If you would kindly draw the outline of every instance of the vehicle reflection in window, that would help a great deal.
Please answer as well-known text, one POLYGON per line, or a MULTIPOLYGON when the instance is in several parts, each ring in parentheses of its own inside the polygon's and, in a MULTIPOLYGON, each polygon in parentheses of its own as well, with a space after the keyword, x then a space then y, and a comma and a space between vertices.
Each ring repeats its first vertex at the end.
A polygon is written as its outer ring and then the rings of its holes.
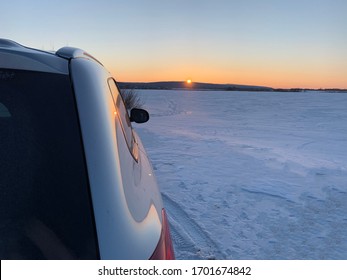
POLYGON ((11 115, 8 109, 5 105, 0 102, 0 118, 7 118, 11 117, 11 115))

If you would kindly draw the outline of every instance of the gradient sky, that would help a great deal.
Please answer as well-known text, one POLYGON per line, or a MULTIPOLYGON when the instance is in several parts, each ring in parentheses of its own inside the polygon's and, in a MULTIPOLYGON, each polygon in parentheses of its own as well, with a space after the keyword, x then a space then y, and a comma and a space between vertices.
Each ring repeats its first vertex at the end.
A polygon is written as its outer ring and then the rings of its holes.
POLYGON ((270 86, 275 87, 304 87, 323 88, 334 87, 347 88, 347 0, 341 0, 181 0, 75 0, 46 1, 38 0, 0 0, 0 37, 14 40, 24 45, 47 50, 57 49, 66 45, 83 48, 102 62, 111 71, 118 81, 180 81, 188 79, 198 82, 229 83, 270 86))

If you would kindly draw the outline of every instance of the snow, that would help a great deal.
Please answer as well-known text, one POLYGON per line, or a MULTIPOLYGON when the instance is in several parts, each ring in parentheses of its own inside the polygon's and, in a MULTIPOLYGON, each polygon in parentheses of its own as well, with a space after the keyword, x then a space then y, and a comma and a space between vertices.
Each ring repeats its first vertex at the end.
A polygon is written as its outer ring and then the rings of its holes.
POLYGON ((260 92, 182 91, 160 91, 138 90, 151 116, 149 123, 134 126, 141 138, 153 165, 163 196, 164 204, 167 210, 177 259, 347 259, 347 93, 309 92, 290 93, 260 92))

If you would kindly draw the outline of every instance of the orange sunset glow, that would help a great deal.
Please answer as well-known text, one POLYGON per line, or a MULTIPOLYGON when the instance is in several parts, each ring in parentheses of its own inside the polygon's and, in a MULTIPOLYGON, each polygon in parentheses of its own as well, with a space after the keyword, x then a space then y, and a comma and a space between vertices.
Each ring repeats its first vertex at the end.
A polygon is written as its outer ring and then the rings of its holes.
POLYGON ((184 73, 189 72, 194 74, 194 81, 199 82, 226 84, 240 84, 266 86, 282 88, 291 88, 295 87, 312 88, 347 88, 347 68, 339 67, 327 66, 322 63, 312 68, 308 66, 302 65, 296 67, 290 64, 281 64, 271 65, 269 60, 268 65, 262 64, 249 65, 245 63, 244 65, 231 65, 225 68, 211 67, 207 67, 202 69, 198 67, 180 65, 176 66, 173 64, 171 68, 157 73, 150 65, 143 65, 139 71, 133 71, 137 69, 114 69, 110 66, 111 72, 121 81, 135 82, 172 81, 180 81, 184 80, 188 84, 192 84, 192 79, 184 79, 184 73))

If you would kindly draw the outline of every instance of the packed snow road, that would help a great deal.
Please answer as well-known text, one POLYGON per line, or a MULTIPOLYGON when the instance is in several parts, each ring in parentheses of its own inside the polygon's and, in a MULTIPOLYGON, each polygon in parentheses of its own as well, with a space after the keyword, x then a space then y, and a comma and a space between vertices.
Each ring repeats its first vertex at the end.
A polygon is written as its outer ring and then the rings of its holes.
POLYGON ((248 92, 138 91, 152 117, 147 124, 136 126, 151 159, 163 194, 164 202, 169 214, 177 259, 347 259, 347 93, 304 92, 300 93, 248 92))

